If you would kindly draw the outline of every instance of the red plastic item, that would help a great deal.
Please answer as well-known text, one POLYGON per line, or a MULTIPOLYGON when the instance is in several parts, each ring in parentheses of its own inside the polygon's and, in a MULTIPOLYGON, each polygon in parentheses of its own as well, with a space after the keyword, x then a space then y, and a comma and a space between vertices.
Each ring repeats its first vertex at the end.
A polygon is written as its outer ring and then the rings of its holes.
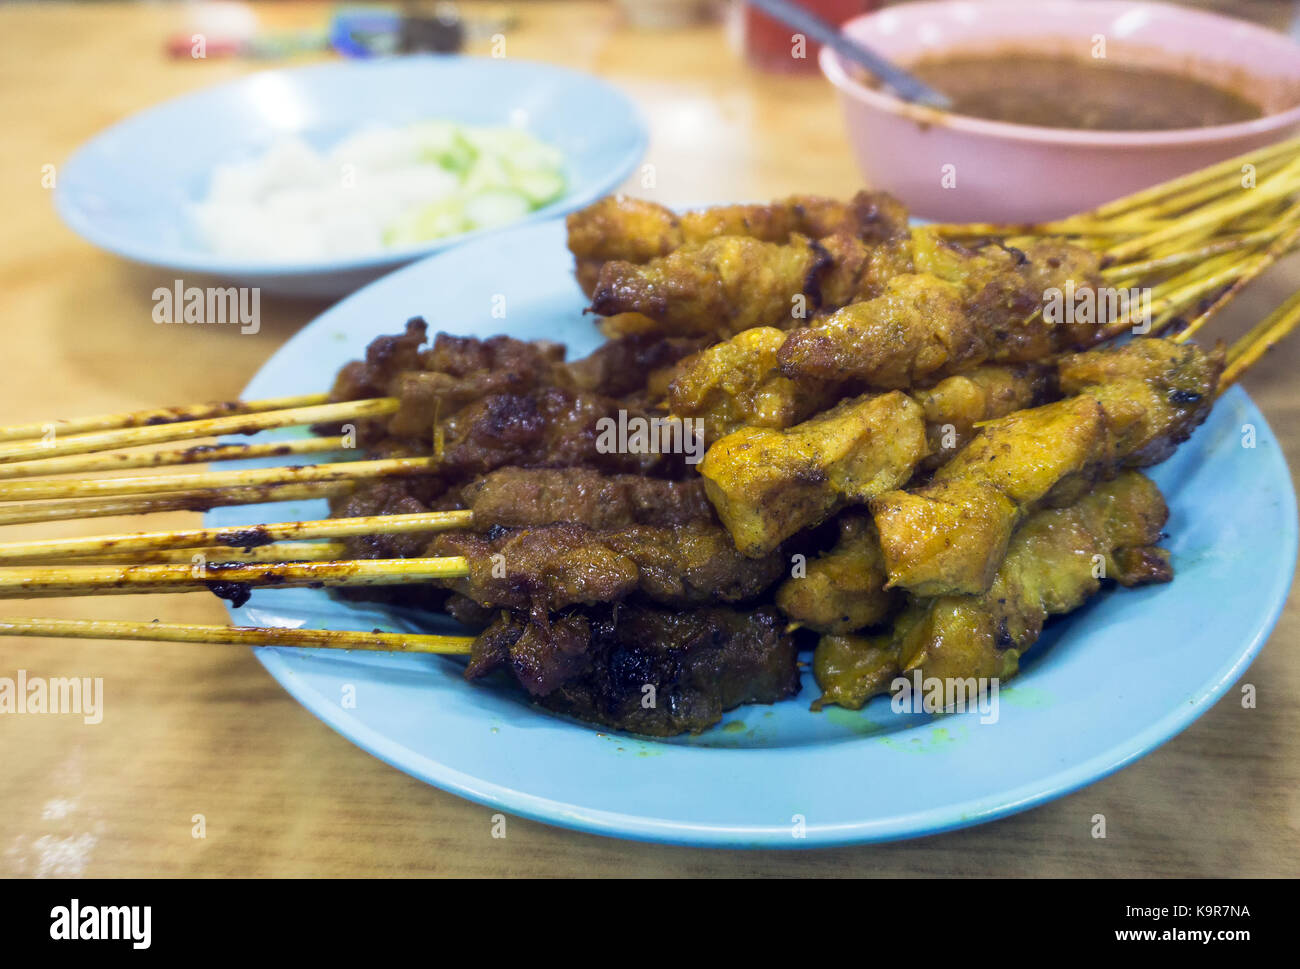
MULTIPOLYGON (((800 40, 795 29, 762 13, 742 0, 737 0, 739 7, 741 43, 747 61, 758 69, 775 73, 812 73, 818 71, 817 58, 821 45, 808 38, 800 40)), ((839 25, 861 14, 876 10, 880 5, 879 0, 798 0, 799 5, 829 22, 839 25)))

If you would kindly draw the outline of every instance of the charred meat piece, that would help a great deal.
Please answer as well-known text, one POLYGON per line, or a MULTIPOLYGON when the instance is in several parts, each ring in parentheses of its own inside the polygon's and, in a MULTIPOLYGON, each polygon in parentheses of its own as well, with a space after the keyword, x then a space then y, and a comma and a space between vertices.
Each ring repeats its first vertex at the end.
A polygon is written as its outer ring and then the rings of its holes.
POLYGON ((427 337, 427 325, 421 317, 408 320, 404 334, 378 337, 368 345, 364 360, 347 363, 337 374, 330 396, 331 401, 345 401, 387 396, 391 382, 401 373, 422 369, 420 362, 420 350, 427 337))
POLYGON ((657 334, 644 333, 608 340, 586 357, 565 365, 559 372, 559 384, 610 397, 625 398, 646 391, 652 375, 672 367, 684 358, 702 349, 704 341, 696 338, 666 339, 657 334))
POLYGON ((400 408, 389 421, 389 433, 395 436, 428 439, 436 424, 467 405, 489 396, 505 394, 522 394, 553 384, 564 357, 562 345, 538 341, 523 341, 504 336, 497 336, 482 340, 439 333, 431 349, 421 355, 420 368, 397 374, 390 382, 390 393, 400 399, 400 408))
POLYGON ((725 711, 745 703, 773 703, 796 694, 800 684, 794 640, 782 632, 784 620, 770 607, 746 613, 724 608, 707 608, 674 613, 625 605, 592 621, 586 672, 570 678, 539 701, 549 709, 617 729, 652 736, 698 733, 718 723, 725 711))
POLYGON ((581 524, 598 531, 634 525, 677 525, 715 521, 713 511, 699 478, 675 481, 632 475, 605 475, 589 469, 532 469, 502 468, 461 488, 462 503, 474 511, 477 528, 536 526, 564 522, 581 524))
POLYGON ((683 477, 689 469, 682 452, 677 454, 658 437, 647 436, 643 448, 621 447, 612 442, 606 429, 641 421, 645 427, 659 427, 661 419, 652 413, 631 409, 625 402, 597 394, 557 387, 546 387, 525 395, 504 394, 487 397, 458 411, 441 425, 434 447, 444 474, 457 479, 485 474, 500 467, 588 467, 612 473, 650 474, 666 477, 683 477))

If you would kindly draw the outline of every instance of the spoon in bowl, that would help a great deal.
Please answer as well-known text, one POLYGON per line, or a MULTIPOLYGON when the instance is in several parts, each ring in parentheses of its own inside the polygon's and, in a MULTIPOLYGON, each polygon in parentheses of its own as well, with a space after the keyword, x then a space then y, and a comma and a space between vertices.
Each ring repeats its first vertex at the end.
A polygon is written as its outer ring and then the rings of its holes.
POLYGON ((784 23, 859 65, 886 84, 904 100, 943 110, 951 109, 950 99, 883 57, 846 36, 835 27, 790 0, 744 0, 771 17, 784 23))

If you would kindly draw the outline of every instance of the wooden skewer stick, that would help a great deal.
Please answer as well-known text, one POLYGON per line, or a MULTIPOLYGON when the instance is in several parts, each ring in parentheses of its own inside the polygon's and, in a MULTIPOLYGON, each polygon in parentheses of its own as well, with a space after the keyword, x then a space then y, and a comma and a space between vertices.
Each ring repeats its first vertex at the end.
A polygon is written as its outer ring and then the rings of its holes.
POLYGON ((328 453, 345 449, 345 439, 340 436, 327 437, 313 437, 260 444, 203 445, 138 452, 96 453, 23 461, 0 465, 0 480, 24 477, 93 472, 100 472, 270 458, 292 457, 307 454, 328 453))
POLYGON ((219 546, 147 551, 101 556, 88 556, 54 559, 47 558, 7 560, 7 564, 32 564, 58 562, 65 564, 85 564, 90 559, 96 564, 196 563, 271 563, 336 561, 346 559, 349 555, 345 542, 281 542, 253 549, 235 549, 219 546))
POLYGON ((1268 247, 1260 257, 1252 262, 1221 295, 1195 317, 1184 330, 1181 339, 1186 340, 1194 335, 1224 306, 1237 295, 1240 291, 1289 250, 1300 240, 1300 225, 1296 225, 1268 247))
POLYGON ((0 568, 0 599, 147 593, 233 590, 239 587, 279 588, 314 587, 346 587, 421 584, 438 579, 458 578, 468 575, 468 563, 462 556, 431 558, 356 560, 321 562, 211 565, 169 564, 124 565, 79 565, 0 568))
POLYGON ((254 434, 264 430, 293 426, 383 417, 395 413, 400 403, 394 398, 373 399, 284 409, 244 415, 237 415, 150 426, 121 428, 60 437, 56 434, 52 440, 36 442, 26 441, 0 445, 0 462, 7 463, 68 454, 78 454, 187 439, 196 439, 236 434, 254 434))
POLYGON ((363 535, 424 533, 471 527, 474 512, 467 510, 457 510, 400 515, 384 515, 263 524, 242 528, 199 529, 0 543, 0 561, 52 559, 127 553, 140 551, 221 546, 233 548, 253 548, 279 541, 350 537, 363 535))
POLYGON ((1243 189, 1223 202, 1205 206, 1193 213, 1187 214, 1152 232, 1121 243, 1110 250, 1109 254, 1114 261, 1128 259, 1148 250, 1154 245, 1179 234, 1190 232, 1197 228, 1212 225, 1222 225, 1251 210, 1300 190, 1300 159, 1296 159, 1280 171, 1268 176, 1250 190, 1243 189))
POLYGON ((300 396, 252 401, 235 401, 152 409, 128 413, 113 414, 0 427, 0 442, 43 438, 52 431, 57 437, 95 431, 193 421, 201 419, 304 407, 328 403, 328 394, 313 394, 300 396))
POLYGON ((350 493, 355 487, 355 482, 343 481, 191 491, 112 500, 98 499, 79 499, 19 502, 0 506, 0 525, 19 524, 105 517, 142 515, 178 511, 202 512, 219 507, 326 498, 350 493))
POLYGON ((1214 165, 1139 191, 1102 205, 1086 214, 1093 219, 1104 220, 1154 202, 1166 200, 1217 179, 1229 178, 1239 186, 1242 166, 1248 164, 1254 165, 1257 170, 1262 164, 1285 155, 1300 152, 1300 138, 1293 138, 1274 145, 1248 152, 1214 165))
POLYGON ((372 632, 300 629, 273 627, 246 627, 126 621, 27 618, 0 619, 0 636, 55 637, 95 640, 133 640, 195 644, 273 646, 364 650, 390 652, 447 654, 468 654, 474 642, 474 637, 372 632))
POLYGON ((1127 280, 1131 277, 1139 278, 1194 264, 1198 264, 1208 259, 1225 253, 1254 248, 1275 239, 1282 230, 1276 226, 1271 228, 1234 238, 1213 242, 1196 249, 1179 251, 1171 255, 1130 263, 1110 265, 1103 269, 1101 274, 1108 282, 1116 280, 1127 280))
POLYGON ((158 494, 171 492, 315 482, 348 481, 426 475, 437 471, 437 459, 422 457, 221 471, 80 480, 25 480, 0 482, 0 501, 158 494))

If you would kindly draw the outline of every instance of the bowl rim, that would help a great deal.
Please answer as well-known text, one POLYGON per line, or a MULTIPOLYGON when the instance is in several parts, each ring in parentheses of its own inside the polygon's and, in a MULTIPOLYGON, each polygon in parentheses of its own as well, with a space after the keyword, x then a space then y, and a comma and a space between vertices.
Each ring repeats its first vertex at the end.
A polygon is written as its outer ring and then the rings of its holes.
MULTIPOLYGON (((1102 131, 1047 127, 981 119, 906 102, 889 93, 866 86, 850 76, 838 54, 823 46, 819 54, 819 65, 824 76, 844 96, 875 110, 939 128, 1005 140, 1099 148, 1144 148, 1200 145, 1268 135, 1300 123, 1300 105, 1253 120, 1222 125, 1162 130, 1102 131)), ((1166 15, 1231 27, 1258 36, 1262 42, 1284 45, 1300 60, 1300 44, 1290 37, 1251 22, 1191 8, 1143 0, 987 0, 972 9, 987 11, 995 7, 1016 8, 1031 13, 1050 8, 1098 13, 1105 10, 1152 9, 1166 15)), ((841 33, 886 16, 921 16, 940 8, 973 7, 968 0, 928 0, 885 8, 848 20, 840 28, 841 33)))
POLYGON ((313 279, 349 273, 390 270, 470 240, 519 225, 566 215, 615 190, 635 169, 649 148, 649 130, 644 115, 630 96, 614 84, 598 76, 553 63, 526 58, 499 59, 469 54, 409 54, 362 60, 332 60, 255 71, 205 85, 144 106, 107 125, 78 145, 62 164, 52 200, 55 211, 64 224, 89 243, 136 264, 238 280, 313 279), (451 62, 479 64, 506 63, 511 69, 547 72, 604 88, 626 116, 634 140, 603 176, 584 186, 567 185, 564 195, 513 222, 406 245, 355 254, 295 260, 264 261, 225 256, 198 247, 169 250, 124 239, 88 215, 66 186, 68 172, 75 174, 102 140, 115 136, 122 127, 139 123, 150 115, 222 89, 236 89, 270 76, 303 76, 352 69, 379 69, 399 63, 431 63, 441 66, 451 62))

